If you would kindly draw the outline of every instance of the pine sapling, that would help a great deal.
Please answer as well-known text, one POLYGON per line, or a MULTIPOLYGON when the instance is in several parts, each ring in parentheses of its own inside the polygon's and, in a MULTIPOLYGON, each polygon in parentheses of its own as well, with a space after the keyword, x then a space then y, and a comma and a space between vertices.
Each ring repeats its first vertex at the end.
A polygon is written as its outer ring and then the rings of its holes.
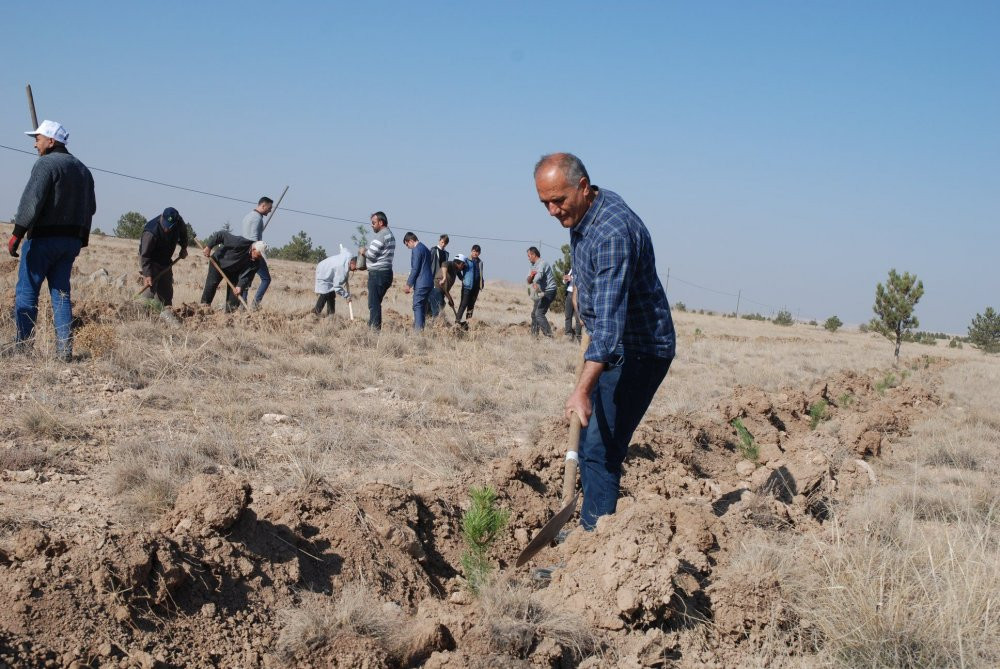
POLYGON ((509 521, 510 511, 496 508, 496 491, 487 486, 480 488, 470 488, 471 507, 462 517, 462 534, 467 547, 461 558, 461 563, 468 586, 473 593, 478 594, 487 583, 493 567, 488 558, 489 550, 509 521))

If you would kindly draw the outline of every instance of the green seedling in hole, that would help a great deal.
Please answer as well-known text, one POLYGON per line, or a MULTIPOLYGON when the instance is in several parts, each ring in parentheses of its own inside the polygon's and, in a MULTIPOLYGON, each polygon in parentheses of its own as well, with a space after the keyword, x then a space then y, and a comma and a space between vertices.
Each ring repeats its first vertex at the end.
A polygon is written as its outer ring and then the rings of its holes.
POLYGON ((879 395, 884 395, 886 390, 896 386, 896 381, 895 377, 892 373, 888 373, 882 380, 875 384, 875 388, 879 395))
POLYGON ((838 402, 839 406, 846 408, 851 406, 854 403, 855 399, 852 395, 848 393, 844 393, 838 398, 838 402))
POLYGON ((753 436, 743 424, 740 418, 734 418, 731 422, 732 427, 736 430, 740 443, 739 447, 741 453, 745 459, 756 462, 759 456, 759 449, 756 444, 753 436))
POLYGON ((827 411, 828 403, 824 398, 812 404, 809 408, 810 424, 810 429, 814 431, 820 422, 828 418, 826 411, 827 411))
POLYGON ((496 491, 487 486, 480 488, 470 488, 471 507, 464 514, 462 520, 462 535, 467 547, 460 559, 469 589, 478 595, 487 583, 493 567, 488 558, 488 553, 500 533, 507 525, 510 515, 510 511, 496 508, 496 491))
POLYGON ((142 300, 143 306, 152 314, 156 314, 162 312, 164 307, 160 300, 156 298, 146 298, 142 300))

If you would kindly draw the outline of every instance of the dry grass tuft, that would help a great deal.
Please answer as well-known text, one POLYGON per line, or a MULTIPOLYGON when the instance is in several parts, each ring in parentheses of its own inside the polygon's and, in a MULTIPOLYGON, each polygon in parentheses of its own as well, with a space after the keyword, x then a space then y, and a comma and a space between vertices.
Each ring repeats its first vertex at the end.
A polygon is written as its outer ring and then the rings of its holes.
POLYGON ((498 583, 483 589, 479 601, 483 611, 483 633, 488 644, 497 651, 518 657, 527 657, 536 642, 546 638, 551 639, 572 653, 575 658, 582 658, 591 653, 598 647, 598 638, 580 615, 564 610, 557 610, 544 606, 529 588, 511 583, 498 583))
POLYGON ((1000 514, 994 512, 983 525, 938 525, 932 528, 912 518, 905 526, 898 542, 885 543, 876 535, 841 535, 816 547, 818 570, 792 576, 793 581, 784 585, 802 619, 821 633, 820 651, 840 666, 873 667, 947 667, 996 666, 1000 658, 1000 612, 994 600, 1000 581, 1000 556, 997 551, 1000 527, 1000 514))
POLYGON ((45 438, 57 441, 86 438, 86 430, 74 420, 58 413, 37 402, 34 406, 27 407, 18 417, 18 425, 20 434, 27 438, 45 438))
POLYGON ((32 444, 16 444, 11 447, 0 449, 0 470, 7 470, 20 471, 30 469, 38 470, 48 466, 52 458, 47 449, 41 446, 32 444))
POLYGON ((93 358, 107 358, 117 345, 117 333, 113 325, 91 323, 85 325, 75 332, 73 336, 74 347, 78 350, 88 351, 93 358))
POLYGON ((278 654, 287 662, 296 657, 303 657, 343 635, 354 635, 373 639, 392 654, 400 649, 404 640, 405 621, 401 610, 395 607, 386 607, 373 595, 370 587, 362 583, 353 583, 345 586, 331 606, 327 597, 303 594, 308 598, 299 607, 281 612, 283 623, 277 644, 278 654))

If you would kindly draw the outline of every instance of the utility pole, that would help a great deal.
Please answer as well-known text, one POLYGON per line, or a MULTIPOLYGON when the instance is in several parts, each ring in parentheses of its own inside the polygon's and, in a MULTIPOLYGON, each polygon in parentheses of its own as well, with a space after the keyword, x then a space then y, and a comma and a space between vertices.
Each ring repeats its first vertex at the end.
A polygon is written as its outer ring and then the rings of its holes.
POLYGON ((738 319, 739 313, 739 309, 741 298, 741 289, 739 289, 738 292, 736 307, 735 315, 738 319))
POLYGON ((669 291, 670 268, 668 265, 665 282, 664 290, 667 294, 669 291))

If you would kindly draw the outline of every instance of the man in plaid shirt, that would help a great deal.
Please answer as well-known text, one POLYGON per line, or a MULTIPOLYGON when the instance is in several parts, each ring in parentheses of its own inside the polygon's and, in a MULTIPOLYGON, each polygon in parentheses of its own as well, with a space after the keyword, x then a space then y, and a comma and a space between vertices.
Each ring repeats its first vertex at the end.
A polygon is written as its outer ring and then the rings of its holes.
POLYGON ((565 404, 566 416, 576 412, 582 425, 579 453, 583 501, 580 520, 585 530, 592 530, 600 516, 615 513, 623 462, 632 436, 668 370, 675 353, 675 334, 666 294, 656 273, 653 248, 648 229, 618 194, 592 186, 582 161, 570 153, 544 155, 535 166, 535 183, 540 200, 570 233, 573 275, 580 318, 592 338, 586 351, 583 374, 565 404))

